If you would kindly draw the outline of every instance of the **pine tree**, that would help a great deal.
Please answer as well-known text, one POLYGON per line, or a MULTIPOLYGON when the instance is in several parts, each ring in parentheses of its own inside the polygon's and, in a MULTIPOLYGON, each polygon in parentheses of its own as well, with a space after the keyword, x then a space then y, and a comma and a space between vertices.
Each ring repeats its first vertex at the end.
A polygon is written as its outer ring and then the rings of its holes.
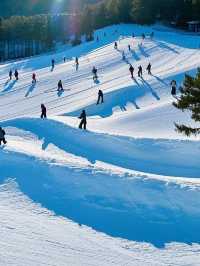
MULTIPOLYGON (((179 109, 183 111, 190 111, 192 114, 191 118, 196 122, 200 122, 200 68, 198 68, 196 77, 192 77, 188 75, 185 75, 184 88, 183 86, 182 94, 180 98, 176 103, 173 103, 174 106, 179 109)), ((184 133, 187 136, 200 134, 200 127, 195 127, 195 128, 185 125, 179 125, 175 123, 177 131, 180 133, 184 133)))

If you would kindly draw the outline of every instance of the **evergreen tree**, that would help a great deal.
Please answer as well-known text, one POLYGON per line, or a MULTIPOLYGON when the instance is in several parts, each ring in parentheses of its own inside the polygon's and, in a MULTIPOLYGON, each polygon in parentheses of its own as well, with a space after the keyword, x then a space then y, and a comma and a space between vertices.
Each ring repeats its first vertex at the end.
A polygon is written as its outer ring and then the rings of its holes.
MULTIPOLYGON (((197 72, 197 73, 196 77, 192 77, 188 75, 185 76, 184 86, 182 92, 182 94, 179 100, 175 103, 173 103, 174 106, 179 109, 183 111, 187 110, 191 112, 192 113, 191 117, 196 123, 200 122, 200 67, 197 72)), ((186 125, 181 125, 175 124, 178 132, 183 133, 188 136, 192 135, 193 134, 195 135, 200 134, 200 127, 198 127, 194 128, 186 125)))

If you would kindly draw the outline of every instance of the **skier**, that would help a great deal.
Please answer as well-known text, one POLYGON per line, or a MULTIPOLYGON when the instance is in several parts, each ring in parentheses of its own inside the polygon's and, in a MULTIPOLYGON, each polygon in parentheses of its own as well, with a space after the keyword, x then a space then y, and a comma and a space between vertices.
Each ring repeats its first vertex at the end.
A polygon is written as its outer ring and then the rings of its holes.
POLYGON ((125 52, 123 50, 122 55, 122 60, 125 61, 126 59, 125 52))
POLYGON ((80 120, 81 118, 81 121, 79 125, 80 130, 81 129, 84 128, 85 131, 86 129, 87 121, 86 114, 85 110, 83 110, 79 118, 80 120))
POLYGON ((36 74, 34 72, 32 75, 32 84, 36 84, 36 74))
POLYGON ((2 141, 4 145, 5 144, 8 142, 5 140, 5 135, 6 135, 5 131, 0 127, 0 146, 2 141))
POLYGON ((47 113, 46 115, 47 111, 46 108, 44 104, 41 104, 41 119, 47 118, 47 113))
POLYGON ((10 70, 9 73, 9 79, 12 80, 12 70, 10 70))
POLYGON ((103 91, 101 90, 99 90, 98 95, 97 106, 100 102, 101 100, 101 104, 104 103, 104 98, 103 91))
POLYGON ((76 71, 78 71, 79 65, 79 60, 77 56, 75 59, 76 69, 76 71))
POLYGON ((66 62, 66 58, 65 55, 63 59, 64 63, 66 62))
POLYGON ((153 74, 151 72, 151 67, 152 67, 150 63, 149 63, 146 69, 147 69, 149 75, 153 74))
POLYGON ((58 92, 63 91, 64 91, 63 87, 62 82, 63 81, 59 80, 58 85, 58 89, 57 90, 58 92))
POLYGON ((117 42, 115 42, 114 47, 114 49, 118 50, 116 49, 118 49, 118 45, 117 42))
POLYGON ((146 37, 144 33, 142 35, 142 40, 144 41, 146 37))
POLYGON ((171 95, 174 96, 176 95, 176 92, 177 84, 175 80, 172 80, 170 84, 171 84, 171 95))
POLYGON ((55 60, 53 58, 51 62, 52 68, 52 72, 55 66, 55 60))
POLYGON ((16 69, 14 75, 16 79, 17 81, 19 79, 19 75, 17 70, 16 69))
POLYGON ((182 93, 184 93, 184 89, 182 85, 179 86, 179 91, 182 93))
POLYGON ((128 48, 128 50, 131 51, 131 47, 129 43, 128 48))
POLYGON ((93 75, 93 79, 94 81, 98 79, 97 72, 97 68, 96 70, 95 65, 92 70, 93 75))
POLYGON ((134 75, 134 67, 130 64, 129 70, 131 74, 132 80, 134 78, 133 73, 134 75))
POLYGON ((138 69, 138 77, 142 77, 143 73, 142 66, 139 66, 138 69))

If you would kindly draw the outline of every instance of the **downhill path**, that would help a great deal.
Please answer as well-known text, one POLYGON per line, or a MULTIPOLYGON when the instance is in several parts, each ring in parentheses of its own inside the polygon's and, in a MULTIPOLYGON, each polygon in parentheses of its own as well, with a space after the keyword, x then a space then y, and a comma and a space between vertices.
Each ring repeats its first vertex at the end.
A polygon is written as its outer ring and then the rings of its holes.
POLYGON ((0 265, 146 265, 197 265, 200 254, 200 236, 198 232, 200 215, 199 207, 200 203, 200 145, 199 138, 187 139, 174 131, 174 122, 192 123, 189 113, 184 114, 174 109, 172 103, 175 99, 170 96, 170 81, 175 78, 180 86, 185 73, 194 74, 200 62, 200 54, 199 49, 200 37, 189 35, 158 26, 150 27, 142 27, 134 25, 119 25, 100 30, 94 33, 100 37, 100 42, 87 43, 64 51, 0 65, 0 120, 7 133, 8 145, 0 149, 0 233, 1 237, 0 258, 0 265), (88 131, 84 132, 77 129, 78 121, 77 117, 84 107, 88 115, 88 131), (20 77, 19 81, 7 81, 9 68, 19 68, 20 77), (47 106, 49 119, 44 121, 39 119, 41 102, 47 106), (156 37, 153 41, 147 38, 141 46, 141 33, 151 33, 154 29, 156 37), (98 89, 103 90, 106 102, 102 105, 96 105, 98 89), (91 70, 94 65, 98 68, 99 78, 97 82, 93 82, 91 70), (63 82, 65 92, 58 94, 57 83, 60 78, 63 82), (135 66, 135 78, 131 80, 128 62, 135 66), (136 73, 139 65, 143 66, 144 72, 143 78, 138 78, 136 73), (31 84, 31 72, 36 72, 38 81, 36 85, 31 84), (79 56, 80 64, 79 70, 75 71, 74 56, 79 56), (151 61, 153 75, 147 75, 145 68, 151 61), (49 67, 52 57, 57 61, 53 72, 49 67), (118 40, 119 50, 114 50, 114 40, 118 40), (125 51, 127 61, 122 60, 122 51, 125 51), (65 64, 61 61, 65 55, 69 59, 65 64), (133 40, 131 36, 133 31, 137 37, 133 40), (131 44, 132 50, 128 52, 128 44, 131 44), (105 31, 108 37, 103 37, 105 31))

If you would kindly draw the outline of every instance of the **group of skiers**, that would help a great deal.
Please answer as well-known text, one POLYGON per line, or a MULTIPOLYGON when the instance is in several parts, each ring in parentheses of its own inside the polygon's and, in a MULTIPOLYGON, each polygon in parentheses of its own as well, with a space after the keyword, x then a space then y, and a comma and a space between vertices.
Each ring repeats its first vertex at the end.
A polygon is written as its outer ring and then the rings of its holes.
MULTIPOLYGON (((87 111, 83 110, 79 118, 80 120, 81 118, 81 121, 79 125, 80 130, 81 129, 85 129, 86 131, 87 120, 86 116, 86 112, 87 111)), ((104 102, 104 95, 102 90, 99 90, 98 93, 97 105, 105 103, 104 102)), ((45 105, 43 104, 41 104, 41 119, 46 119, 47 117, 47 109, 45 105)))
MULTIPOLYGON (((17 69, 15 69, 14 74, 15 80, 19 80, 19 73, 17 69)), ((36 82, 36 75, 34 72, 32 75, 32 83, 35 84, 36 82)), ((13 72, 11 69, 9 72, 9 80, 12 80, 13 76, 13 72)))
MULTIPOLYGON (((143 69, 141 65, 138 67, 138 77, 142 77, 143 75, 143 69)), ((134 76, 134 66, 133 68, 132 64, 130 64, 129 70, 131 74, 131 77, 133 80, 134 76)), ((148 75, 152 75, 151 69, 152 69, 151 63, 149 63, 146 69, 148 71, 148 75)))
MULTIPOLYGON (((86 129, 87 125, 87 117, 86 112, 87 111, 83 110, 79 117, 80 121, 79 128, 82 129, 86 129)), ((99 89, 98 94, 97 105, 105 103, 104 102, 104 96, 103 91, 99 89)), ((41 119, 46 119, 47 117, 47 109, 45 105, 41 103, 41 119)), ((177 85, 176 81, 172 79, 171 86, 171 93, 173 96, 176 95, 177 85)), ((0 146, 2 142, 5 144, 8 142, 5 139, 5 132, 0 126, 0 146)), ((95 65, 92 69, 93 78, 94 82, 98 80, 98 71, 95 65)), ((132 80, 134 77, 134 70, 135 70, 132 64, 129 64, 129 69, 131 76, 132 80)), ((60 92, 64 91, 63 85, 61 80, 59 80, 58 85, 57 91, 60 92)), ((143 74, 143 69, 141 65, 138 68, 138 77, 142 78, 143 74)), ((148 75, 152 75, 151 71, 152 67, 151 63, 150 62, 146 68, 148 75)), ((75 61, 76 71, 78 71, 79 65, 79 61, 78 57, 75 57, 75 61)), ((51 71, 53 71, 55 67, 55 59, 51 59, 51 71)), ((36 75, 34 72, 32 75, 32 83, 35 84, 36 82, 36 75)), ((18 80, 19 78, 19 74, 17 70, 15 70, 14 73, 15 79, 18 80)), ((11 69, 9 72, 9 79, 12 80, 13 73, 11 69)), ((118 44, 116 41, 114 44, 114 49, 118 50, 118 44)), ((125 54, 126 53, 122 52, 122 57, 124 60, 126 59, 125 54)), ((145 40, 146 37, 145 34, 142 34, 142 40, 145 40)), ((150 36, 151 39, 153 39, 154 35, 153 31, 150 36)), ((131 51, 131 46, 130 43, 128 46, 128 50, 131 51)), ((66 57, 63 58, 64 64, 66 61, 66 57)), ((133 35, 132 34, 133 38, 135 37, 134 33, 133 35)))
MULTIPOLYGON (((15 79, 18 80, 19 78, 19 74, 17 70, 18 69, 15 69, 14 74, 15 79)), ((11 81, 13 76, 13 72, 11 69, 9 72, 9 78, 11 81)))

